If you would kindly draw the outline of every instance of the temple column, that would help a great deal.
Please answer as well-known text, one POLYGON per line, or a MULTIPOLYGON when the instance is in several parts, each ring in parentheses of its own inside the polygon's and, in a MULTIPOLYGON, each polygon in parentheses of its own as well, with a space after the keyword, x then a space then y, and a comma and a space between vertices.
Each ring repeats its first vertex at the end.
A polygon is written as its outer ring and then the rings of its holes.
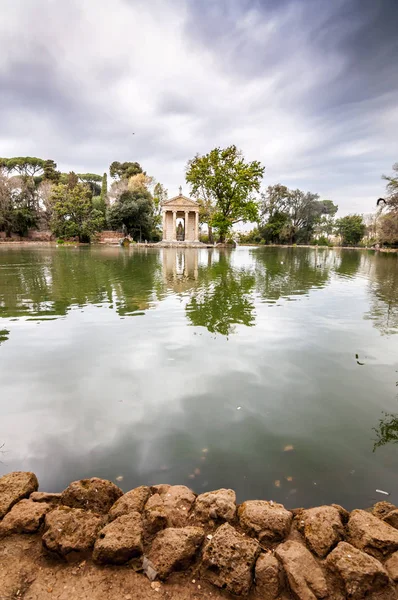
POLYGON ((177 211, 175 210, 173 210, 173 228, 172 237, 172 241, 175 242, 177 241, 176 236, 176 217, 177 211))
POLYGON ((162 237, 163 241, 166 241, 167 237, 166 232, 166 217, 167 211, 163 211, 162 218, 163 216, 163 230, 162 237))
POLYGON ((184 241, 189 241, 187 236, 188 232, 189 215, 189 211, 185 211, 184 231, 184 241))
POLYGON ((194 241, 197 242, 199 241, 199 212, 197 211, 195 211, 195 237, 194 241))

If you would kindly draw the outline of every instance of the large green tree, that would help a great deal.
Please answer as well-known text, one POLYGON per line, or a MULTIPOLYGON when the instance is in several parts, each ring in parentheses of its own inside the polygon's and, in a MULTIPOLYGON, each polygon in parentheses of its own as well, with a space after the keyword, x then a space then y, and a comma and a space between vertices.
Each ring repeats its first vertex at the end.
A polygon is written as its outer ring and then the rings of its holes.
POLYGON ((125 162, 121 163, 115 160, 110 166, 110 175, 112 178, 117 180, 128 179, 133 176, 143 172, 142 168, 138 162, 125 162))
POLYGON ((123 229, 126 233, 130 234, 135 240, 140 241, 147 239, 151 239, 154 226, 154 205, 150 192, 142 188, 131 191, 126 191, 122 192, 114 204, 108 209, 107 218, 108 223, 112 229, 117 230, 123 229))
POLYGON ((93 207, 91 191, 88 186, 77 181, 77 176, 72 173, 69 177, 69 183, 54 186, 51 197, 52 207, 52 213, 51 228, 55 235, 62 238, 78 237, 80 242, 88 242, 94 233, 102 229, 104 222, 103 214, 98 210, 93 207))
POLYGON ((13 233, 23 236, 27 233, 28 229, 35 227, 38 221, 39 213, 38 199, 34 182, 32 177, 19 176, 10 178, 0 171, 0 231, 5 231, 8 237, 13 233))
POLYGON ((337 220, 336 225, 337 232, 341 235, 343 245, 352 246, 359 244, 365 234, 366 228, 362 215, 355 214, 351 215, 348 215, 337 220))
POLYGON ((192 194, 203 197, 215 209, 209 220, 209 225, 219 231, 220 241, 224 241, 228 233, 234 224, 240 222, 254 222, 258 220, 258 208, 254 193, 259 191, 265 168, 257 161, 245 162, 242 152, 238 150, 236 145, 223 149, 218 147, 212 150, 207 154, 202 156, 198 155, 188 162, 186 169, 186 181, 190 184, 192 194))

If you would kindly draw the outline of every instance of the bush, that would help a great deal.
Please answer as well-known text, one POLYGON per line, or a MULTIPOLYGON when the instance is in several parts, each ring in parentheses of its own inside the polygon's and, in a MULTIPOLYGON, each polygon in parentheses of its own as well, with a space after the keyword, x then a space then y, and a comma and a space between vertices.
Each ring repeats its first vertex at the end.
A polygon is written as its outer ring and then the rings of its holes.
POLYGON ((330 241, 325 236, 321 236, 317 239, 312 240, 311 244, 313 245, 320 246, 329 246, 330 248, 331 244, 330 241))

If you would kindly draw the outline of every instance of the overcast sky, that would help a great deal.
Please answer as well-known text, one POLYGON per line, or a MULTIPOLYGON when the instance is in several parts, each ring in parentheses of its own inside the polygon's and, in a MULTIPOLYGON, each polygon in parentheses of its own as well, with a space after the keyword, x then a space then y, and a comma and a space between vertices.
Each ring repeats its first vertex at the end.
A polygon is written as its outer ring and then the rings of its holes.
POLYGON ((398 0, 66 0, 0 0, 0 156, 28 155, 54 159, 61 170, 103 173, 112 161, 136 160, 169 190, 169 197, 177 193, 179 184, 184 186, 186 161, 197 153, 235 143, 249 160, 260 159, 267 168, 263 187, 277 182, 315 192, 338 203, 342 214, 371 211, 385 187, 380 174, 389 173, 398 156, 398 0))

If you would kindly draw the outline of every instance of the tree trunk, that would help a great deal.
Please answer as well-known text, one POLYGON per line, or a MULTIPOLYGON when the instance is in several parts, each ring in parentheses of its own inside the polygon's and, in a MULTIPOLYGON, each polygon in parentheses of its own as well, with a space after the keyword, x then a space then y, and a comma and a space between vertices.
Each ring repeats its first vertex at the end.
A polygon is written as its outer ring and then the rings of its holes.
POLYGON ((208 227, 208 240, 210 244, 214 244, 214 240, 212 227, 209 224, 208 227))

